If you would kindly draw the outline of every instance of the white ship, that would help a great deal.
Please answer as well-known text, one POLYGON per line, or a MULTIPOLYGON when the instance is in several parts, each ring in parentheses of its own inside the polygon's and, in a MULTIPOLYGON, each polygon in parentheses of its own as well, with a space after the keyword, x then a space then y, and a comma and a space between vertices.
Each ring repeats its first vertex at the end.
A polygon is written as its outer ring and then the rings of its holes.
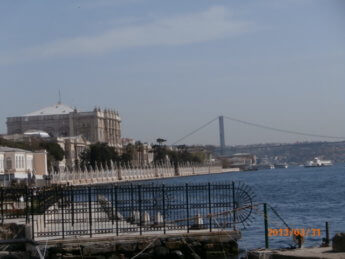
POLYGON ((303 166, 308 167, 318 167, 329 166, 333 165, 331 160, 322 160, 316 157, 314 159, 308 162, 303 166))
POLYGON ((288 168, 288 164, 286 163, 282 163, 278 164, 274 164, 274 168, 279 169, 284 169, 288 168))

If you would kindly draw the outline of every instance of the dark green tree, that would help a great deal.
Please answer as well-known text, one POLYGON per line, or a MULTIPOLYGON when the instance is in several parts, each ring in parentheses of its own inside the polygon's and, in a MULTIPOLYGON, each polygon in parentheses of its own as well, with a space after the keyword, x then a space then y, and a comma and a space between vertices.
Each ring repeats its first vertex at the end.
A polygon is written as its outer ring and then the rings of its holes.
POLYGON ((120 157, 116 151, 114 147, 110 147, 105 143, 97 143, 91 145, 81 153, 80 158, 80 162, 82 167, 87 167, 92 166, 90 167, 95 168, 97 164, 97 166, 101 166, 103 167, 107 166, 109 167, 111 163, 111 161, 121 161, 120 157))
POLYGON ((123 153, 121 156, 121 161, 122 163, 126 163, 127 164, 132 162, 134 158, 136 150, 134 145, 130 143, 129 144, 125 146, 123 153))
POLYGON ((154 163, 164 163, 168 160, 167 159, 169 153, 167 147, 164 145, 153 145, 152 148, 153 148, 154 158, 154 163))
POLYGON ((57 164, 56 163, 63 160, 65 155, 65 153, 61 146, 54 142, 42 142, 39 144, 41 148, 46 150, 48 154, 47 156, 48 164, 49 168, 50 167, 57 164))

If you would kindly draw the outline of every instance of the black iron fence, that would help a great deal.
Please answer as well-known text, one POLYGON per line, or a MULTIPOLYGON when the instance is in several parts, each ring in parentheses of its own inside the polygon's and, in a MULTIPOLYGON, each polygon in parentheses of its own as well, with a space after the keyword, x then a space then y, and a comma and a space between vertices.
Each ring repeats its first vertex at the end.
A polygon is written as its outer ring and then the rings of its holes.
POLYGON ((61 187, 34 189, 26 188, 6 188, 0 189, 1 223, 5 223, 14 220, 30 222, 32 227, 33 237, 37 239, 44 238, 64 238, 70 236, 120 235, 124 234, 163 233, 181 231, 188 232, 196 230, 206 230, 234 228, 237 224, 245 224, 252 212, 252 194, 249 188, 243 184, 231 182, 217 183, 174 185, 135 184, 105 185, 81 187, 61 187))

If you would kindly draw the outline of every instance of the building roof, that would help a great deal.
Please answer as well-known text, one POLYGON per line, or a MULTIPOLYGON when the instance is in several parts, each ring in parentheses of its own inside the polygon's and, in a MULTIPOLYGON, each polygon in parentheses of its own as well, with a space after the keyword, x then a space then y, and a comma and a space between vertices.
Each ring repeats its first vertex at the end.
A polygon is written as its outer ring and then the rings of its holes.
POLYGON ((0 152, 32 152, 30 151, 29 151, 17 148, 6 147, 4 146, 0 146, 0 152))
POLYGON ((43 138, 48 138, 50 137, 48 133, 44 131, 38 130, 29 130, 23 133, 25 134, 23 135, 28 136, 35 136, 43 138))
POLYGON ((74 109, 66 105, 59 103, 58 104, 44 108, 34 112, 24 115, 25 116, 34 116, 51 115, 59 115, 68 114, 74 111, 74 109))

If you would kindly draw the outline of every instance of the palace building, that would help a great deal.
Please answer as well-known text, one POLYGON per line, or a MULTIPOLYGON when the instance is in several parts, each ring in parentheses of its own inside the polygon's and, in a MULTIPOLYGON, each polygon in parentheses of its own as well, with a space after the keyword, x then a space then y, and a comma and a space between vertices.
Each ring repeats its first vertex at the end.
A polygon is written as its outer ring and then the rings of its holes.
POLYGON ((120 127, 121 119, 117 111, 113 110, 96 108, 92 111, 86 112, 81 112, 59 102, 58 104, 21 116, 7 118, 7 134, 22 134, 35 131, 42 131, 48 133, 50 137, 60 138, 61 137, 69 137, 82 136, 88 142, 93 143, 102 142, 116 148, 116 150, 121 151, 122 146, 121 137, 121 129, 120 127))

